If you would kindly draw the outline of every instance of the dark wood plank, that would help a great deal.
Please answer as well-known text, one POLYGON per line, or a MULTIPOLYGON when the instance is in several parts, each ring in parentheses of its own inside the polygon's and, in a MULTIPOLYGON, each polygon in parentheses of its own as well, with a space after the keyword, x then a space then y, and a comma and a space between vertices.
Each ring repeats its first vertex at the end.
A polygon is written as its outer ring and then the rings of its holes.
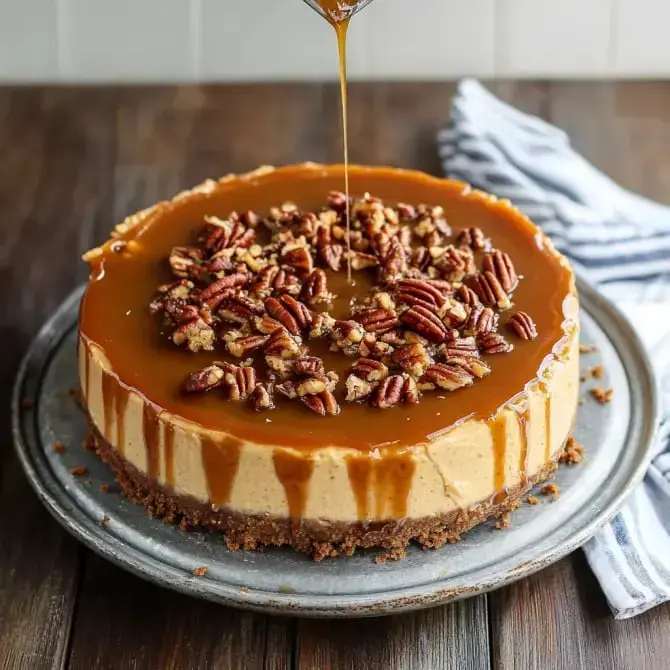
POLYGON ((489 668, 488 628, 481 623, 486 621, 486 598, 480 597, 425 611, 383 618, 347 621, 299 620, 298 625, 298 649, 296 666, 301 670, 352 670, 363 667, 370 670, 393 668, 399 670, 414 670, 419 668, 471 670, 489 668))
POLYGON ((0 298, 3 308, 0 320, 3 354, 0 360, 0 430, 3 445, 0 456, 0 576, 0 668, 38 668, 61 667, 65 657, 76 592, 80 547, 52 520, 29 487, 11 451, 9 395, 19 359, 44 319, 84 276, 77 257, 88 246, 95 220, 103 215, 107 205, 112 144, 108 132, 111 125, 103 94, 6 89, 0 91, 0 298))
MULTIPOLYGON (((581 552, 576 553, 533 577, 492 594, 490 600, 494 667, 499 668, 651 668, 666 667, 668 662, 670 605, 660 607, 634 619, 620 622, 614 621, 602 593, 581 552)), ((548 86, 548 98, 536 112, 567 131, 576 149, 622 185, 661 201, 670 202, 670 160, 665 149, 670 144, 670 85, 666 83, 553 83, 548 86)))

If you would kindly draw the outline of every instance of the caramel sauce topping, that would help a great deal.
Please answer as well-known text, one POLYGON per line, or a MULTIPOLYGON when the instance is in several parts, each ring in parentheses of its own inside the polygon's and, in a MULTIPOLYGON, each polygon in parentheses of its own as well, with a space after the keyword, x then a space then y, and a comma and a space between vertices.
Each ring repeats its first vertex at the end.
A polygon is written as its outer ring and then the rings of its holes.
MULTIPOLYGON (((160 332, 147 307, 158 285, 172 280, 166 259, 174 246, 183 245, 198 235, 206 215, 226 217, 231 210, 253 210, 263 215, 278 203, 291 200, 304 210, 319 209, 329 191, 340 189, 344 167, 303 165, 253 173, 229 180, 159 205, 90 258, 91 280, 80 310, 80 331, 83 338, 101 347, 119 380, 121 389, 137 391, 152 406, 144 420, 147 445, 153 440, 158 413, 166 411, 242 441, 308 450, 329 445, 350 447, 366 452, 379 447, 394 449, 430 440, 466 417, 487 419, 537 376, 563 332, 563 298, 573 292, 571 271, 559 262, 531 224, 512 209, 483 196, 470 194, 464 185, 413 172, 383 168, 350 167, 350 184, 353 197, 369 192, 389 202, 426 203, 443 206, 455 236, 462 229, 477 226, 500 248, 511 253, 517 272, 524 277, 513 295, 513 308, 501 313, 502 323, 516 309, 533 314, 539 335, 534 340, 516 340, 513 352, 487 357, 493 372, 470 387, 446 394, 432 393, 424 395, 419 403, 382 410, 365 404, 347 403, 338 416, 320 417, 297 403, 279 398, 268 422, 247 403, 230 402, 215 393, 189 398, 178 391, 188 373, 221 359, 221 351, 191 353, 177 348, 160 332)), ((346 318, 351 297, 367 297, 372 283, 363 272, 356 272, 350 285, 344 272, 329 274, 328 289, 338 295, 330 313, 337 318, 346 318)), ((339 372, 341 380, 354 360, 326 350, 326 345, 310 341, 311 354, 323 358, 326 368, 339 372)), ((117 406, 104 385, 106 426, 117 406)), ((217 450, 211 445, 202 447, 206 462, 218 461, 217 450)), ((159 470, 151 446, 147 446, 147 459, 154 477, 159 470)), ((221 502, 230 492, 218 491, 215 497, 221 502)))

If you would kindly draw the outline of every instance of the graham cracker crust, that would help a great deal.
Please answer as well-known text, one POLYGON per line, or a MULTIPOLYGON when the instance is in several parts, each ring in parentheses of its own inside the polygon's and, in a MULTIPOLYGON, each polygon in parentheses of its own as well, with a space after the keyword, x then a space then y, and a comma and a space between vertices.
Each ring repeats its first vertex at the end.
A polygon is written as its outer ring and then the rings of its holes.
POLYGON ((310 556, 316 561, 343 554, 352 555, 357 548, 376 548, 388 550, 391 557, 404 555, 404 548, 413 541, 425 548, 438 548, 447 543, 456 543, 465 532, 491 518, 500 517, 519 507, 523 496, 536 484, 548 479, 557 467, 556 460, 550 461, 524 485, 511 490, 501 502, 485 501, 469 509, 453 511, 440 515, 413 519, 407 518, 385 522, 365 522, 341 523, 316 520, 306 520, 296 523, 287 518, 270 515, 247 515, 224 508, 217 508, 188 496, 178 495, 152 480, 126 460, 94 429, 88 437, 101 459, 108 463, 127 498, 133 502, 144 505, 150 517, 158 517, 167 522, 178 524, 182 529, 201 528, 223 533, 228 547, 232 550, 261 550, 267 546, 289 545, 295 550, 310 556))

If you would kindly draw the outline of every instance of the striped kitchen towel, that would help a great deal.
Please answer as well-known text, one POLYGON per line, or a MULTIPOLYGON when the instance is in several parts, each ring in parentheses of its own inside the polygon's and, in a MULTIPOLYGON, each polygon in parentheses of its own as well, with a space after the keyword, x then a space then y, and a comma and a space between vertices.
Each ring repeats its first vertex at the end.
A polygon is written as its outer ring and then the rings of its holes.
POLYGON ((459 86, 453 102, 450 121, 438 136, 439 153, 446 174, 513 202, 549 235, 557 246, 600 290, 625 310, 648 349, 661 387, 661 423, 656 437, 655 456, 643 483, 633 494, 622 511, 584 547, 588 562, 600 583, 616 618, 628 618, 670 599, 670 209, 624 190, 572 150, 567 134, 548 123, 522 113, 497 99, 476 81, 464 80, 459 86), (641 325, 654 322, 654 334, 641 325))

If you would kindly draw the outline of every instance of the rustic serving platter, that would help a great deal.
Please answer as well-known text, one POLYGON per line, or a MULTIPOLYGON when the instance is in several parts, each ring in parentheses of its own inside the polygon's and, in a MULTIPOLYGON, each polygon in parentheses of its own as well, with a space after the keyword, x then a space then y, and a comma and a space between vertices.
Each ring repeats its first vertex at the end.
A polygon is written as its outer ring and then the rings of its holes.
POLYGON ((263 552, 229 551, 220 535, 192 531, 185 532, 146 516, 145 510, 121 497, 107 466, 81 446, 88 426, 70 391, 78 386, 76 358, 76 320, 83 287, 72 294, 42 329, 23 360, 13 393, 13 428, 17 453, 32 487, 56 519, 84 544, 121 567, 165 587, 224 604, 273 613, 330 617, 378 615, 436 605, 497 588, 541 569, 579 547, 613 516, 642 477, 649 461, 652 438, 656 423, 656 391, 652 371, 639 341, 622 314, 581 279, 578 284, 582 310, 582 343, 597 346, 597 352, 583 356, 582 368, 603 364, 606 374, 597 384, 616 389, 611 403, 601 406, 588 395, 585 383, 574 432, 576 439, 588 448, 586 458, 579 466, 562 466, 554 478, 562 493, 555 501, 540 495, 540 505, 523 504, 512 516, 512 526, 498 531, 490 522, 471 531, 458 543, 430 551, 411 546, 404 560, 375 564, 373 551, 316 563, 284 547, 263 552), (56 440, 66 446, 61 454, 52 448, 56 440), (85 467, 85 474, 73 477, 72 468, 85 467), (208 568, 201 577, 192 573, 201 567, 208 568), (102 484, 112 484, 106 493, 102 484))

